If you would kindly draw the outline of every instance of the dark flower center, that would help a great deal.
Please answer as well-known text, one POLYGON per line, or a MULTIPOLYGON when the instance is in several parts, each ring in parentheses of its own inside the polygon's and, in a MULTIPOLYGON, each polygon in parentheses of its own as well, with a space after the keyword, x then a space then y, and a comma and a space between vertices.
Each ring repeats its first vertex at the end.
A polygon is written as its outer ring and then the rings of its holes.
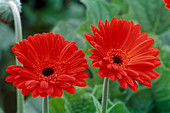
POLYGON ((112 63, 121 64, 122 64, 123 61, 122 60, 119 56, 115 55, 112 59, 115 61, 112 63))
POLYGON ((47 68, 43 69, 42 73, 43 75, 48 77, 49 76, 53 74, 54 72, 55 71, 51 68, 47 68))

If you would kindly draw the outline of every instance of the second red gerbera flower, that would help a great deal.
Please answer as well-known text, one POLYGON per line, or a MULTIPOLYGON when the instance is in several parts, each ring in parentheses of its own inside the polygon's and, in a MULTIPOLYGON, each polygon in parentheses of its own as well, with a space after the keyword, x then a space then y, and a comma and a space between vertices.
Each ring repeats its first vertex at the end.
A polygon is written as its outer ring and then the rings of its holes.
POLYGON ((127 21, 124 19, 120 19, 118 20, 115 16, 110 23, 110 24, 106 19, 105 24, 101 21, 100 20, 98 24, 99 30, 94 26, 92 24, 91 26, 94 36, 90 34, 86 33, 85 36, 87 40, 95 49, 90 49, 90 50, 93 54, 88 57, 93 60, 92 65, 94 67, 100 68, 98 72, 99 76, 102 77, 109 77, 111 80, 116 81, 116 78, 120 84, 123 88, 127 88, 129 86, 133 91, 137 91, 138 87, 136 81, 146 86, 151 87, 152 85, 150 81, 150 80, 155 79, 160 75, 155 71, 153 69, 161 64, 160 59, 156 56, 159 54, 159 50, 152 46, 154 42, 154 39, 150 38, 148 38, 148 34, 146 33, 141 33, 139 24, 135 25, 133 21, 127 21))
POLYGON ((38 34, 31 36, 28 37, 28 40, 24 39, 25 40, 18 42, 20 43, 15 43, 14 47, 12 49, 13 53, 17 56, 17 58, 24 66, 25 67, 14 65, 12 65, 7 68, 7 72, 11 74, 6 78, 7 83, 8 82, 13 82, 13 85, 17 87, 18 89, 22 89, 22 94, 24 95, 28 94, 32 92, 32 96, 35 97, 39 96, 43 97, 47 97, 45 96, 50 95, 53 97, 57 97, 55 96, 61 97, 63 93, 62 89, 63 90, 67 91, 69 93, 74 94, 76 89, 72 86, 77 86, 84 87, 88 84, 83 80, 88 78, 88 74, 84 71, 88 66, 87 61, 88 60, 84 59, 85 55, 81 49, 80 51, 73 40, 73 42, 65 41, 63 37, 58 34, 48 33, 43 33, 42 35, 38 34))

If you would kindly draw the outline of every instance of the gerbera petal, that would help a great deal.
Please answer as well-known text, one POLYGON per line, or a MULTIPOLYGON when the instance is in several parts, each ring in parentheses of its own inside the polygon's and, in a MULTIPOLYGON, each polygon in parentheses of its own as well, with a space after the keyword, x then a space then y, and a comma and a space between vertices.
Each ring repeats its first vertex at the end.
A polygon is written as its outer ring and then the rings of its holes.
POLYGON ((92 61, 91 65, 94 67, 100 67, 99 63, 96 61, 92 61))
POLYGON ((76 73, 78 74, 74 76, 77 80, 80 80, 87 79, 89 76, 87 72, 81 71, 83 72, 76 73))
POLYGON ((98 45, 102 46, 103 44, 103 40, 102 42, 103 37, 101 37, 99 33, 95 33, 94 36, 95 36, 95 40, 97 44, 98 45))
POLYGON ((5 81, 8 82, 14 82, 15 78, 15 76, 11 75, 10 75, 6 77, 5 81))
POLYGON ((74 87, 69 87, 71 88, 64 88, 64 90, 71 94, 75 94, 76 91, 74 87))
POLYGON ((75 84, 77 86, 84 87, 88 86, 87 85, 86 81, 82 80, 78 80, 80 81, 76 81, 75 84))
POLYGON ((48 94, 46 93, 41 94, 39 95, 44 98, 45 96, 46 98, 48 94))
POLYGON ((22 92, 23 95, 26 95, 32 92, 33 91, 29 90, 23 89, 22 92))
POLYGON ((126 76, 124 77, 129 85, 133 87, 134 85, 134 80, 131 80, 133 79, 128 76, 126 76))
POLYGON ((75 81, 76 80, 75 77, 74 77, 70 75, 60 75, 57 79, 57 80, 62 81, 75 81))
POLYGON ((103 58, 101 57, 93 54, 87 57, 90 59, 95 60, 101 60, 103 58))
POLYGON ((47 90, 47 92, 46 90, 47 94, 52 95, 54 93, 54 89, 51 85, 47 90))
POLYGON ((170 4, 166 4, 165 7, 168 9, 170 9, 170 4))
POLYGON ((68 43, 62 50, 60 56, 60 61, 62 61, 68 58, 75 50, 75 47, 74 49, 76 42, 73 41, 73 42, 68 43))
POLYGON ((148 80, 137 80, 138 82, 148 87, 152 87, 152 83, 148 80))
POLYGON ((134 76, 138 77, 139 75, 136 71, 132 70, 125 70, 128 75, 134 76))
POLYGON ((148 48, 152 46, 154 42, 154 39, 150 38, 142 42, 138 45, 130 50, 128 53, 128 54, 132 55, 132 56, 137 54, 139 52, 146 49, 147 48, 148 48))
POLYGON ((32 92, 32 96, 35 98, 39 96, 39 94, 37 90, 38 89, 34 89, 32 92))
POLYGON ((95 55, 100 56, 100 53, 95 49, 89 49, 90 53, 91 52, 95 55))
POLYGON ((85 57, 85 55, 82 50, 76 50, 67 60, 66 58, 66 62, 69 61, 73 61, 71 60, 76 59, 82 56, 83 57, 85 57))
POLYGON ((33 63, 35 65, 36 63, 40 63, 38 62, 39 58, 38 60, 35 54, 33 54, 29 49, 28 53, 28 57, 32 65, 33 63))
POLYGON ((91 24, 91 26, 90 24, 93 34, 97 33, 95 32, 99 33, 99 31, 95 26, 91 24))
POLYGON ((100 68, 98 72, 99 76, 102 77, 107 77, 108 75, 108 69, 104 68, 100 68))
POLYGON ((71 83, 65 82, 59 82, 56 84, 58 87, 65 88, 70 88, 71 87, 71 83))
MULTIPOLYGON (((29 86, 25 89, 30 90, 31 90, 35 89, 38 85, 36 83, 35 85, 29 86)), ((17 86, 17 88, 18 88, 18 87, 17 86)))
POLYGON ((118 79, 118 81, 121 86, 121 87, 126 88, 128 87, 128 83, 124 80, 126 79, 118 79))
POLYGON ((86 69, 85 67, 77 67, 67 70, 68 75, 69 74, 72 74, 82 71, 86 69))
POLYGON ((54 88, 54 94, 52 94, 58 97, 61 97, 63 94, 63 92, 61 88, 55 87, 54 88))
POLYGON ((132 63, 127 65, 132 68, 143 69, 149 69, 147 68, 154 69, 155 68, 154 64, 149 62, 135 62, 137 63, 132 63))
POLYGON ((113 81, 116 81, 116 76, 114 71, 109 71, 109 75, 108 73, 109 78, 113 81))
POLYGON ((39 82, 35 80, 29 80, 25 82, 25 86, 30 86, 38 84, 39 82))
POLYGON ((22 81, 23 83, 23 79, 18 78, 14 80, 16 81, 13 82, 13 86, 17 87, 17 85, 21 83, 22 81))
POLYGON ((40 86, 40 88, 45 89, 47 89, 49 87, 49 83, 45 81, 41 81, 40 86))
POLYGON ((122 79, 122 75, 118 72, 117 71, 116 76, 118 79, 122 79))
POLYGON ((32 68, 33 67, 31 63, 28 59, 23 56, 21 57, 17 57, 18 61, 20 62, 25 66, 29 68, 32 68))
POLYGON ((95 40, 95 37, 93 35, 86 33, 84 35, 88 42, 91 44, 91 42, 95 40))
POLYGON ((102 60, 101 60, 98 62, 101 67, 105 68, 107 64, 108 63, 102 60))
POLYGON ((170 10, 170 1, 168 0, 163 0, 165 4, 165 7, 170 10))
POLYGON ((80 59, 77 59, 73 61, 70 62, 70 67, 73 67, 71 68, 76 67, 79 66, 77 65, 84 63, 82 62, 87 62, 87 60, 83 58, 78 58, 80 59))
POLYGON ((107 67, 110 71, 111 70, 113 66, 111 65, 113 64, 108 64, 107 67))
POLYGON ((137 84, 138 83, 134 82, 134 86, 129 86, 132 90, 136 92, 138 88, 137 84))
POLYGON ((24 86, 25 82, 22 82, 20 83, 16 86, 18 89, 22 89, 26 86, 24 86))
POLYGON ((106 56, 104 49, 100 46, 96 45, 95 48, 97 49, 101 56, 104 56, 102 57, 106 56))

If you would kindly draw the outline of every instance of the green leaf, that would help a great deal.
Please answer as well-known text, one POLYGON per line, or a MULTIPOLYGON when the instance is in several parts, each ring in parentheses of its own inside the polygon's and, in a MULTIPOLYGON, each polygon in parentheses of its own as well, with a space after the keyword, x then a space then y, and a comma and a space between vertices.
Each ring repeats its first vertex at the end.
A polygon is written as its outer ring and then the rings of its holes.
POLYGON ((108 109, 107 113, 130 113, 127 108, 123 102, 119 102, 113 105, 108 109))
POLYGON ((169 30, 163 33, 159 36, 159 38, 162 42, 162 45, 166 45, 170 46, 170 28, 169 30))
POLYGON ((170 46, 164 45, 166 46, 162 46, 161 49, 160 55, 162 62, 163 60, 164 65, 170 69, 170 56, 169 58, 170 52, 170 46))
POLYGON ((98 85, 95 85, 95 86, 92 93, 95 97, 95 98, 99 99, 98 100, 102 98, 102 94, 103 86, 102 84, 98 85))
POLYGON ((153 94, 152 92, 154 98, 156 102, 157 111, 162 112, 166 112, 170 111, 170 102, 169 104, 170 98, 170 81, 169 83, 170 77, 170 69, 165 67, 166 66, 160 66, 160 68, 161 69, 157 70, 160 75, 160 77, 157 82, 154 82, 152 90, 153 90, 153 94))
POLYGON ((65 100, 67 101, 66 105, 68 108, 70 112, 71 113, 95 113, 96 109, 95 110, 95 106, 93 102, 93 98, 92 98, 91 94, 90 94, 86 92, 81 88, 77 88, 76 91, 77 92, 73 95, 66 93, 65 94, 65 100))
POLYGON ((115 101, 116 99, 121 100, 125 100, 126 95, 127 93, 127 89, 122 88, 118 82, 119 81, 115 81, 109 80, 109 91, 108 95, 111 101, 115 101))
POLYGON ((93 99, 94 104, 96 108, 97 113, 101 113, 101 106, 99 102, 95 96, 91 95, 93 99))
POLYGON ((63 6, 63 1, 61 0, 48 0, 48 2, 47 2, 49 7, 48 8, 48 9, 53 10, 57 11, 56 10, 58 11, 59 9, 60 11, 63 6))
POLYGON ((62 21, 58 22, 52 30, 53 33, 55 33, 53 34, 58 33, 66 39, 64 40, 75 41, 79 48, 80 49, 85 49, 86 45, 85 44, 85 39, 82 38, 81 35, 80 35, 74 31, 72 30, 71 26, 70 26, 62 21))
POLYGON ((65 100, 62 98, 53 98, 55 99, 51 99, 49 102, 49 112, 52 113, 65 113, 66 111, 65 104, 65 100))
POLYGON ((92 24, 96 26, 98 25, 98 21, 101 20, 101 21, 105 21, 105 19, 108 19, 108 21, 112 21, 111 20, 114 16, 118 16, 118 11, 119 11, 117 6, 113 5, 114 4, 109 4, 101 0, 81 0, 82 3, 85 4, 86 8, 87 7, 86 15, 87 17, 87 21, 81 25, 79 29, 78 28, 78 32, 82 34, 83 36, 83 34, 89 32, 87 33, 91 33, 90 24, 92 24))
POLYGON ((67 35, 71 32, 72 32, 72 28, 68 25, 64 23, 66 22, 63 21, 61 21, 57 23, 52 30, 52 31, 54 34, 58 33, 65 38, 66 38, 67 35))
POLYGON ((147 113, 142 111, 141 110, 129 107, 128 108, 129 112, 132 113, 147 113))
MULTIPOLYGON (((92 24, 96 26, 97 27, 99 19, 100 20, 104 22, 106 18, 110 23, 111 19, 115 16, 118 16, 118 11, 119 13, 118 7, 116 5, 110 4, 101 0, 81 0, 82 3, 87 7, 86 14, 87 19, 77 30, 78 33, 81 34, 82 37, 84 37, 84 33, 92 33, 90 26, 90 24, 92 24)), ((87 50, 92 47, 88 42, 86 45, 86 48, 84 52, 87 54, 89 54, 91 53, 87 50)))
POLYGON ((111 3, 114 4, 119 7, 120 11, 120 13, 121 15, 127 13, 128 11, 128 5, 126 1, 127 0, 111 0, 111 3))
POLYGON ((152 93, 152 89, 150 88, 148 88, 144 86, 137 91, 138 92, 133 92, 132 94, 127 97, 127 103, 126 101, 127 106, 128 106, 135 109, 140 110, 147 112, 151 110, 154 106, 152 105, 154 105, 153 102, 152 93))
POLYGON ((42 111, 42 98, 41 97, 33 98, 31 95, 26 101, 25 105, 24 106, 24 113, 41 113, 42 111))
POLYGON ((143 31, 148 32, 154 32, 159 34, 165 31, 170 28, 170 24, 169 20, 168 16, 169 18, 170 13, 164 6, 163 0, 126 0, 128 3, 130 7, 128 17, 132 19, 136 19, 141 25, 143 31))
POLYGON ((84 10, 85 10, 83 6, 83 5, 77 3, 71 2, 73 3, 70 3, 66 11, 65 15, 69 17, 70 18, 80 18, 84 17, 84 10))

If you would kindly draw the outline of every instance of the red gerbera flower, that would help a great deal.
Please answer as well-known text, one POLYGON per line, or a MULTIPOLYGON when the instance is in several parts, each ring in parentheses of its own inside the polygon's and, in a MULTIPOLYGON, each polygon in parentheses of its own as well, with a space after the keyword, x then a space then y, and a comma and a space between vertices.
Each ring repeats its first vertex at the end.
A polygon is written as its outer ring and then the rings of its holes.
POLYGON ((92 24, 91 26, 94 36, 90 34, 86 33, 85 36, 87 40, 95 49, 90 49, 90 50, 93 54, 88 57, 93 60, 92 65, 94 67, 100 68, 98 72, 99 76, 102 77, 108 77, 115 82, 116 78, 120 84, 123 88, 127 88, 129 86, 133 91, 137 91, 138 87, 136 81, 146 86, 151 87, 152 85, 150 81, 150 80, 155 79, 160 75, 155 71, 153 69, 161 64, 160 59, 156 56, 159 54, 159 50, 154 47, 150 47, 154 44, 154 39, 150 38, 148 38, 148 34, 146 33, 141 33, 139 24, 135 25, 133 21, 127 21, 124 19, 119 19, 119 20, 115 17, 114 17, 109 26, 109 23, 106 19, 105 24, 101 21, 99 20, 98 26, 99 30, 94 26, 92 24))
POLYGON ((163 0, 165 4, 165 7, 170 10, 170 0, 163 0))
POLYGON ((71 41, 65 41, 63 37, 58 34, 48 33, 43 33, 42 35, 38 34, 31 36, 28 37, 28 40, 24 39, 24 40, 14 44, 14 46, 12 49, 13 53, 17 56, 17 59, 25 66, 12 65, 8 67, 6 71, 11 74, 6 78, 7 83, 8 82, 13 82, 13 85, 19 89, 22 89, 22 94, 24 95, 28 94, 32 92, 32 97, 36 97, 40 95, 41 97, 45 97, 50 94, 53 98, 57 96, 60 97, 62 96, 63 92, 62 90, 64 90, 71 94, 75 94, 75 89, 73 85, 77 86, 84 87, 88 84, 83 80, 88 78, 88 74, 84 71, 88 66, 87 61, 88 60, 84 59, 85 55, 82 50, 79 50, 74 41, 70 42, 71 41))

